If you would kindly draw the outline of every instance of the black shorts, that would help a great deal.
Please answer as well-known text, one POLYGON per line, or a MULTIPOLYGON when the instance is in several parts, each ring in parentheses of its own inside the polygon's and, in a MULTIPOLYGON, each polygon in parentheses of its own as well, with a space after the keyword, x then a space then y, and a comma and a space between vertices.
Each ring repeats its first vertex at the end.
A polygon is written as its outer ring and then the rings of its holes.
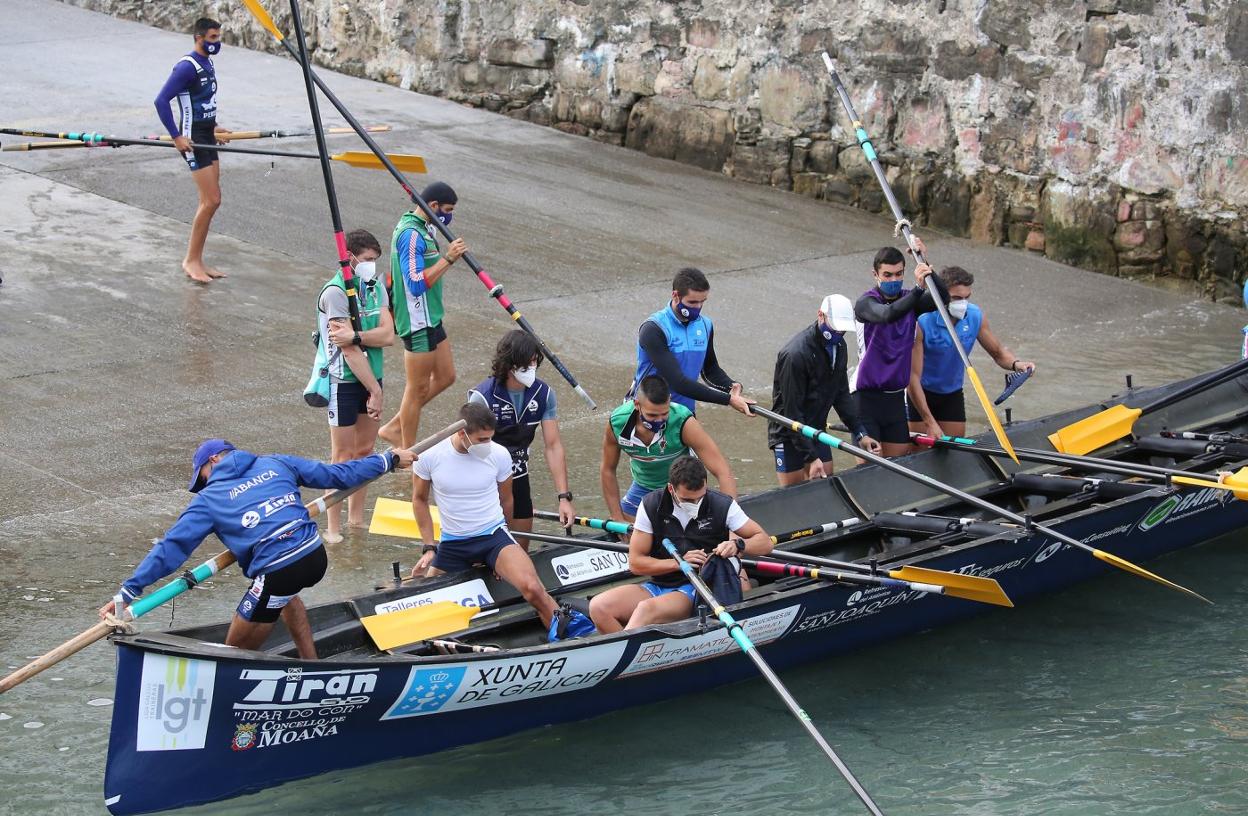
POLYGON ((357 381, 331 381, 328 406, 328 424, 335 427, 349 427, 355 425, 360 415, 366 413, 369 394, 366 388, 357 381))
MULTIPOLYGON (((191 141, 195 144, 216 144, 216 138, 215 134, 216 124, 215 119, 193 123, 191 129, 191 141)), ((207 168, 218 161, 218 154, 217 150, 199 149, 194 149, 190 155, 183 154, 191 170, 194 171, 207 168)))
POLYGON ((910 439, 906 412, 905 391, 888 392, 876 390, 860 390, 855 393, 859 417, 869 436, 882 443, 910 444, 910 439))
POLYGON ((437 326, 414 330, 411 334, 402 338, 405 349, 412 353, 425 353, 434 351, 438 345, 447 340, 447 335, 443 324, 439 322, 437 326))
POLYGON ((257 576, 237 607, 237 614, 245 620, 255 623, 271 623, 277 620, 285 606, 302 590, 313 586, 323 578, 327 569, 327 555, 324 546, 319 546, 309 553, 272 572, 257 576))
POLYGON ((505 525, 501 525, 491 533, 466 539, 456 539, 439 543, 431 566, 446 573, 454 573, 469 569, 475 564, 484 563, 493 572, 498 555, 505 547, 516 544, 505 525))
POLYGON ((521 476, 513 476, 512 481, 513 505, 513 519, 532 519, 534 510, 531 493, 531 489, 529 477, 527 473, 521 476))
MULTIPOLYGON (((966 416, 964 394, 962 390, 947 394, 934 393, 924 389, 924 395, 929 409, 937 423, 952 422, 966 422, 966 416)), ((910 422, 923 422, 913 405, 907 404, 907 413, 910 422)))

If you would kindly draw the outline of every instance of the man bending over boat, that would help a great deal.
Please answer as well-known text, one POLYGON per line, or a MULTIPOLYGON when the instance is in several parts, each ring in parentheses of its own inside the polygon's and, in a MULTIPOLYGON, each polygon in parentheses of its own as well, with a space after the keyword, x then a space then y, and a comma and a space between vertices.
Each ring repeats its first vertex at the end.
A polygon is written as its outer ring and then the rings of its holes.
POLYGON ((660 376, 650 375, 641 380, 634 400, 626 401, 611 413, 605 433, 600 473, 604 499, 611 519, 632 521, 643 496, 666 485, 670 464, 678 457, 692 450, 716 477, 721 490, 734 498, 737 492, 735 479, 727 462, 710 436, 688 408, 674 401, 667 383, 660 376), (621 501, 617 471, 621 450, 629 456, 632 484, 621 501))
POLYGON ((513 514, 512 459, 507 449, 494 441, 495 417, 491 409, 475 402, 462 405, 458 416, 467 423, 460 432, 423 453, 413 472, 413 512, 423 540, 422 555, 412 571, 412 577, 423 575, 427 577, 466 570, 481 562, 517 589, 536 610, 547 629, 558 606, 544 588, 525 549, 512 538, 507 526, 513 514), (440 512, 442 540, 435 544, 429 500, 431 489, 440 512))
POLYGON ((224 439, 210 439, 201 444, 195 453, 189 491, 196 495, 175 523, 154 546, 110 602, 99 610, 100 618, 121 613, 148 585, 176 571, 209 534, 215 533, 236 558, 245 575, 254 581, 236 609, 224 643, 243 649, 258 649, 265 641, 279 616, 283 619, 302 659, 317 658, 306 608, 297 593, 318 583, 325 574, 328 560, 317 527, 300 500, 299 487, 348 489, 397 468, 409 467, 416 458, 410 451, 397 449, 333 465, 288 455, 258 455, 237 449, 224 439))
MULTIPOLYGON (((686 454, 672 462, 667 485, 646 495, 639 507, 629 545, 629 568, 635 574, 649 577, 646 582, 613 588, 594 597, 589 607, 592 620, 600 634, 689 618, 694 612, 695 590, 662 545, 663 538, 670 539, 686 561, 699 570, 713 554, 725 559, 735 559, 742 555, 765 556, 774 549, 770 538, 760 525, 747 516, 733 497, 707 488, 707 469, 700 460, 686 454)), ((733 561, 734 572, 740 565, 733 561)))

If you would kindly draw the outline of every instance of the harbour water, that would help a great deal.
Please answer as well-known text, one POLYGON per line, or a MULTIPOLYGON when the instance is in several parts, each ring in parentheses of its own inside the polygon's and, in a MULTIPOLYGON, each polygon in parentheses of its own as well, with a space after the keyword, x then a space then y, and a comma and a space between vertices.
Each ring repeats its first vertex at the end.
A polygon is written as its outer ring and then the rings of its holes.
MULTIPOLYGON (((298 398, 308 370, 315 293, 333 265, 333 250, 318 166, 237 159, 222 169, 226 200, 209 242, 209 258, 231 276, 205 289, 186 284, 178 266, 193 205, 190 181, 176 157, 127 147, 0 154, 0 349, 10 368, 0 398, 0 668, 7 671, 80 631, 184 505, 189 451, 205 436, 223 434, 243 447, 323 457, 329 452, 324 416, 298 398)), ((1174 554, 1152 566, 1217 602, 1209 608, 1127 575, 1113 575, 1026 606, 785 673, 784 680, 889 814, 1210 814, 1248 810, 1248 652, 1241 637, 1248 615, 1242 536, 1174 554)), ((591 413, 546 365, 540 374, 556 385, 578 512, 601 515, 598 463, 605 412, 628 387, 636 326, 665 302, 673 270, 694 263, 711 276, 717 347, 725 368, 765 403, 776 349, 812 319, 823 294, 865 290, 871 255, 892 238, 886 221, 326 71, 325 78, 362 121, 394 125, 381 141, 389 150, 425 154, 433 177, 454 182, 463 197, 454 225, 601 406, 591 413)), ((857 802, 762 682, 747 684, 424 758, 333 774, 196 810, 205 813, 637 813, 641 814, 856 813, 857 802)), ((1010 402, 1020 419, 1105 399, 1132 373, 1138 385, 1155 385, 1226 364, 1238 355, 1243 310, 928 232, 933 257, 976 273, 975 295, 1004 341, 1040 369, 1010 402)), ((157 127, 149 100, 188 39, 43 0, 9 0, 0 34, 0 90, 6 124, 139 135, 157 127), (83 31, 115 48, 82 48, 83 31)), ((99 814, 113 679, 111 648, 101 643, 0 698, 0 814, 99 814)), ((298 72, 288 59, 228 48, 218 59, 226 126, 301 127, 308 123, 298 72)), ((449 423, 463 389, 484 378, 490 350, 511 321, 458 266, 446 290, 460 380, 426 415, 424 431, 449 423)), ((307 598, 312 604, 366 589, 415 556, 411 542, 354 532, 331 552, 331 573, 307 598)), ((749 493, 775 484, 762 425, 723 408, 700 413, 749 493)), ((383 174, 345 169, 335 177, 348 227, 367 226, 384 240, 406 200, 383 174)), ((145 628, 221 619, 236 605, 244 580, 231 572, 143 621, 145 628)), ((554 493, 538 455, 535 486, 539 506, 551 506, 554 493)), ((400 356, 387 358, 388 411, 397 405, 400 356)), ((405 498, 407 480, 390 477, 371 493, 405 498)), ((991 392, 1001 379, 980 351, 974 358, 991 392)))

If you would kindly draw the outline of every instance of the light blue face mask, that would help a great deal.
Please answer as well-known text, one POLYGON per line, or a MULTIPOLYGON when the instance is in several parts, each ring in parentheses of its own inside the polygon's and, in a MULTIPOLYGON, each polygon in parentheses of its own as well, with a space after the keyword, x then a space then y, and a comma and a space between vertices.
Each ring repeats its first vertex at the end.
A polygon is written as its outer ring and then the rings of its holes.
POLYGON ((889 298, 893 298, 899 296, 902 292, 904 281, 900 280, 891 280, 889 281, 883 281, 879 282, 878 287, 882 294, 889 298))

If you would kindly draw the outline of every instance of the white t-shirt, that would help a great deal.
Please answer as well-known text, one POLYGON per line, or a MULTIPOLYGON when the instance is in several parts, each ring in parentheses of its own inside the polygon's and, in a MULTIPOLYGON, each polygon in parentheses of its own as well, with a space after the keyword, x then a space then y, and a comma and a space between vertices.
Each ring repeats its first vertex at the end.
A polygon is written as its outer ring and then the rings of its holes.
POLYGON ((439 509, 443 541, 468 538, 490 533, 505 522, 497 485, 512 477, 512 463, 510 455, 504 447, 490 441, 490 457, 483 460, 469 453, 461 453, 453 447, 453 436, 421 454, 413 467, 414 474, 431 482, 433 498, 439 509))
MULTIPOLYGON (((727 514, 726 523, 730 531, 736 532, 751 520, 733 499, 727 514)), ((640 505, 634 521, 634 530, 653 535, 654 531, 644 505, 640 505)), ((682 526, 686 526, 693 519, 677 504, 672 513, 682 526)))

